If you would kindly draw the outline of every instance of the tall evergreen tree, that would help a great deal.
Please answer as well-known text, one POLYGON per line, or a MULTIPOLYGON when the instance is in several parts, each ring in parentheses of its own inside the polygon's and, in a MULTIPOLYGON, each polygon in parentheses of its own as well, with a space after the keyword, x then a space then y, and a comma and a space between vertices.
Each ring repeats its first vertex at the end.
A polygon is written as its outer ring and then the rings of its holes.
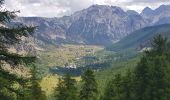
POLYGON ((67 100, 76 100, 77 98, 77 91, 76 84, 76 80, 71 78, 72 77, 68 74, 65 74, 67 75, 63 78, 66 88, 67 94, 66 98, 67 96, 67 100))
POLYGON ((108 82, 108 83, 105 89, 104 94, 102 98, 102 100, 133 100, 134 96, 133 95, 133 75, 131 71, 129 69, 123 77, 121 74, 116 74, 112 80, 108 82))
POLYGON ((88 69, 89 70, 85 71, 85 73, 81 76, 82 80, 83 83, 81 89, 80 94, 79 98, 80 96, 80 100, 96 100, 97 98, 98 91, 97 87, 97 83, 95 79, 95 77, 93 71, 88 69))
POLYGON ((149 62, 147 58, 145 57, 144 56, 138 64, 136 68, 134 73, 135 75, 134 80, 132 81, 134 81, 136 86, 135 87, 135 95, 137 99, 135 100, 145 100, 142 98, 146 97, 145 94, 146 89, 148 88, 149 80, 149 65, 148 61, 149 62))
POLYGON ((159 34, 160 35, 155 36, 152 42, 151 43, 153 49, 152 49, 150 53, 153 52, 157 53, 154 55, 160 55, 166 52, 167 52, 168 48, 168 43, 167 38, 166 38, 159 34))
POLYGON ((75 85, 76 85, 76 82, 74 78, 73 80, 69 74, 67 74, 61 79, 60 77, 59 81, 58 86, 55 91, 56 91, 56 99, 59 100, 77 100, 77 89, 75 85))
POLYGON ((122 81, 122 77, 121 74, 116 74, 114 78, 112 78, 114 79, 110 81, 107 86, 105 90, 104 95, 102 99, 103 100, 122 100, 122 88, 123 90, 122 83, 123 85, 122 81))
POLYGON ((44 90, 43 92, 42 90, 39 83, 39 79, 37 77, 37 70, 35 66, 34 65, 31 71, 32 75, 31 80, 31 100, 47 100, 44 90))
POLYGON ((43 92, 39 83, 40 79, 41 78, 36 77, 38 76, 38 72, 36 66, 34 65, 32 65, 31 70, 31 77, 28 79, 26 80, 30 80, 21 86, 23 86, 20 91, 21 91, 23 95, 22 96, 18 96, 17 99, 18 100, 47 100, 47 98, 44 91, 43 92))
POLYGON ((55 90, 55 96, 56 100, 66 100, 65 96, 66 88, 65 88, 63 80, 60 78, 59 79, 58 84, 56 89, 55 90))
POLYGON ((0 25, 1 23, 0 28, 0 89, 1 87, 0 94, 0 99, 5 100, 3 99, 9 98, 6 100, 14 99, 14 96, 11 96, 11 94, 20 95, 23 93, 19 93, 19 91, 13 88, 12 89, 12 85, 16 83, 21 84, 25 81, 24 80, 16 75, 14 75, 7 71, 3 69, 4 65, 4 62, 9 64, 14 67, 20 64, 22 64, 26 65, 30 63, 35 61, 35 57, 25 56, 9 52, 8 47, 8 46, 13 45, 19 43, 20 40, 22 36, 28 37, 28 36, 32 34, 29 34, 34 32, 35 27, 28 27, 21 24, 22 25, 15 25, 12 27, 6 26, 10 24, 11 20, 12 19, 16 17, 16 11, 13 11, 11 12, 7 10, 3 10, 2 5, 4 2, 4 0, 0 0, 0 25))
POLYGON ((132 71, 131 70, 127 70, 126 74, 124 75, 126 76, 122 76, 122 100, 134 100, 134 94, 133 92, 134 90, 133 91, 134 87, 133 76, 134 78, 132 71))

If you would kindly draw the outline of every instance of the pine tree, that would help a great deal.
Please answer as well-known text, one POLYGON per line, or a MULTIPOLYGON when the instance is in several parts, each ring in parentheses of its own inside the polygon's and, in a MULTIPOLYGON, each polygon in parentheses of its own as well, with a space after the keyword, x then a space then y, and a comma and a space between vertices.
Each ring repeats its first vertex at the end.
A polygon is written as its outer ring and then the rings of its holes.
POLYGON ((168 48, 168 43, 167 38, 166 38, 159 34, 160 35, 155 36, 152 42, 151 43, 153 49, 152 49, 150 53, 152 52, 157 54, 154 55, 160 55, 166 52, 167 52, 168 48))
POLYGON ((60 78, 59 79, 58 84, 56 89, 55 90, 55 96, 56 100, 66 100, 65 96, 66 88, 65 88, 63 80, 60 78))
POLYGON ((134 98, 134 94, 133 96, 134 92, 133 94, 134 89, 133 91, 134 87, 133 76, 134 78, 132 71, 131 70, 127 70, 126 74, 124 74, 126 75, 122 77, 122 100, 133 100, 134 98))
POLYGON ((102 95, 101 100, 114 100, 115 94, 116 96, 115 89, 114 80, 112 80, 108 82, 105 88, 103 96, 102 95))
POLYGON ((147 58, 145 57, 144 56, 138 64, 136 68, 134 73, 135 75, 134 79, 135 85, 135 96, 137 97, 134 97, 138 99, 136 100, 144 100, 144 98, 147 98, 147 95, 145 95, 145 91, 147 90, 149 82, 149 69, 150 65, 149 67, 149 62, 147 58))
POLYGON ((102 100, 123 100, 122 97, 123 99, 122 95, 123 97, 123 92, 122 94, 123 90, 123 87, 122 78, 121 74, 117 74, 113 77, 115 78, 109 82, 105 90, 105 92, 102 100))
POLYGON ((20 64, 28 65, 29 64, 35 61, 35 57, 25 56, 9 52, 8 50, 8 46, 13 45, 19 43, 20 40, 22 36, 28 37, 29 36, 32 34, 35 28, 36 27, 28 27, 21 24, 19 25, 14 25, 13 27, 9 26, 11 27, 5 26, 10 24, 11 20, 12 19, 16 17, 16 11, 12 11, 12 12, 5 10, 2 9, 2 5, 4 2, 4 0, 0 0, 0 7, 1 11, 0 12, 0 45, 0 89, 1 87, 0 94, 0 99, 3 99, 1 100, 8 98, 7 100, 14 99, 14 96, 17 95, 22 95, 22 93, 19 93, 19 91, 13 88, 12 89, 12 85, 18 83, 18 84, 22 84, 25 80, 21 78, 20 78, 16 75, 14 75, 9 72, 3 69, 4 65, 3 67, 4 62, 9 64, 14 67, 20 64), (11 94, 15 94, 13 95, 11 97, 11 94))
POLYGON ((20 93, 21 91, 23 95, 22 96, 18 96, 17 99, 18 100, 47 100, 47 98, 44 91, 43 92, 39 83, 40 79, 41 78, 36 77, 38 76, 38 72, 36 66, 32 64, 31 66, 31 70, 30 74, 31 72, 31 77, 28 79, 26 80, 30 80, 21 86, 23 86, 23 88, 21 88, 20 93))
POLYGON ((98 91, 97 86, 97 82, 96 82, 94 74, 92 70, 89 70, 85 71, 85 73, 81 76, 82 80, 82 84, 83 82, 81 89, 80 94, 79 98, 80 96, 80 100, 96 100, 97 98, 98 91))
POLYGON ((75 85, 76 85, 76 82, 74 78, 73 80, 69 74, 67 74, 61 79, 60 77, 59 81, 58 86, 55 91, 56 91, 56 99, 59 100, 77 100, 77 89, 75 85))
POLYGON ((39 79, 37 77, 37 70, 35 66, 33 66, 33 69, 31 71, 32 75, 31 80, 31 100, 47 100, 46 96, 44 90, 43 92, 39 84, 39 79))
POLYGON ((64 80, 65 86, 66 86, 67 96, 66 95, 67 99, 68 100, 76 100, 77 98, 77 91, 76 84, 76 80, 71 78, 72 77, 68 74, 66 74, 66 75, 63 80, 64 80))

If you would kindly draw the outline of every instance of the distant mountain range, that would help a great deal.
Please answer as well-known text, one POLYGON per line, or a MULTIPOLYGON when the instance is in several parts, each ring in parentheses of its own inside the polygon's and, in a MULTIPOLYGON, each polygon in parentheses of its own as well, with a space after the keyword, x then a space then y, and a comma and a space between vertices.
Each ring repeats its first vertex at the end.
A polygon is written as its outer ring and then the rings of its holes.
MULTIPOLYGON (((31 17, 26 17, 18 18, 13 22, 20 22, 24 23, 28 25, 34 25, 38 26, 38 29, 36 30, 35 37, 40 40, 47 43, 73 43, 101 45, 109 45, 121 40, 121 39, 137 30, 141 29, 145 27, 159 25, 166 24, 170 23, 170 6, 168 5, 163 5, 158 8, 154 10, 151 9, 147 7, 140 14, 136 12, 131 10, 125 11, 123 10, 119 7, 114 6, 98 5, 93 5, 86 9, 79 11, 75 13, 70 16, 66 16, 59 18, 53 18, 31 17)), ((140 33, 138 34, 142 34, 144 33, 140 33)))

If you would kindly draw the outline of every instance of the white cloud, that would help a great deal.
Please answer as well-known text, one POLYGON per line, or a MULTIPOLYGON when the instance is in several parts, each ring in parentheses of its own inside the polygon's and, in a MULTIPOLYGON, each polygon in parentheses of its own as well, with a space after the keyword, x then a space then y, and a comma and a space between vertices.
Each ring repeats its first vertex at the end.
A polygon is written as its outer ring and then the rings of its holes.
POLYGON ((10 10, 19 10, 22 12, 18 15, 21 16, 35 16, 52 17, 58 17, 66 15, 70 15, 72 13, 76 11, 81 10, 88 7, 93 4, 108 5, 119 6, 123 8, 124 9, 128 9, 135 10, 139 12, 144 8, 147 6, 152 7, 150 8, 155 8, 162 4, 170 4, 170 1, 168 0, 14 0, 6 0, 5 3, 5 7, 6 7, 10 10))

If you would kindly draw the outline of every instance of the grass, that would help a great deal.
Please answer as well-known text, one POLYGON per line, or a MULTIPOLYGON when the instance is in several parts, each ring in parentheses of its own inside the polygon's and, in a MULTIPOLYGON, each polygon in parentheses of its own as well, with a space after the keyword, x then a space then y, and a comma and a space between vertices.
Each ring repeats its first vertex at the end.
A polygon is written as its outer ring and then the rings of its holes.
POLYGON ((59 76, 55 75, 52 75, 50 74, 48 75, 41 80, 40 84, 42 88, 42 90, 46 92, 46 95, 51 95, 52 94, 54 90, 57 85, 59 76))

